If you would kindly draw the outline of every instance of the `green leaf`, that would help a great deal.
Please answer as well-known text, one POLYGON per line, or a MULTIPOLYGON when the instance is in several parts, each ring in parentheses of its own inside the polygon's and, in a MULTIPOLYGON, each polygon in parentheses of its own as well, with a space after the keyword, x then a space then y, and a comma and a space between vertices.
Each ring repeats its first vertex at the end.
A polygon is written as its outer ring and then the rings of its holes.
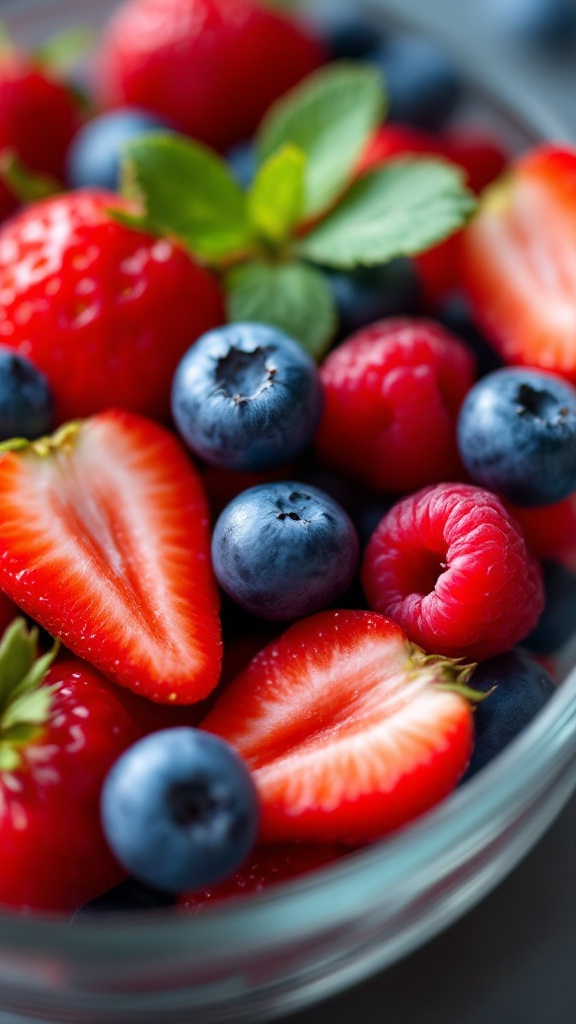
POLYGON ((99 37, 94 28, 87 26, 74 26, 49 37, 35 53, 36 60, 48 70, 56 74, 63 76, 70 72, 89 52, 99 37))
POLYGON ((263 322, 279 328, 299 342, 315 358, 321 358, 327 350, 336 329, 336 314, 332 295, 324 275, 312 267, 300 262, 269 264, 254 262, 234 269, 228 275, 226 280, 229 318, 233 321, 250 321, 263 322))
POLYGON ((300 218, 304 205, 304 179, 306 160, 304 153, 296 147, 288 144, 267 159, 258 172, 247 199, 250 222, 255 233, 271 243, 278 245, 287 240, 300 218))
POLYGON ((463 172, 455 166, 439 160, 415 159, 393 161, 359 180, 335 210, 300 243, 299 254, 324 266, 346 269, 359 265, 367 266, 381 264, 400 256, 410 256, 423 252, 444 240, 462 226, 476 209, 475 199, 465 186, 463 172))
POLYGON ((14 197, 23 204, 36 202, 64 192, 64 185, 51 176, 31 171, 12 149, 7 148, 0 151, 0 178, 14 197))
POLYGON ((304 213, 308 217, 315 216, 328 208, 343 191, 352 178, 354 170, 369 138, 384 116, 385 98, 382 80, 378 70, 370 65, 336 62, 310 76, 271 107, 260 128, 257 140, 258 157, 262 163, 284 144, 293 144, 303 151, 307 159, 304 213))
POLYGON ((124 195, 143 205, 142 226, 154 225, 158 233, 174 236, 203 261, 216 264, 250 249, 251 237, 244 195, 229 171, 225 162, 208 148, 199 143, 174 134, 150 133, 130 141, 124 148, 123 183, 122 190, 124 195))

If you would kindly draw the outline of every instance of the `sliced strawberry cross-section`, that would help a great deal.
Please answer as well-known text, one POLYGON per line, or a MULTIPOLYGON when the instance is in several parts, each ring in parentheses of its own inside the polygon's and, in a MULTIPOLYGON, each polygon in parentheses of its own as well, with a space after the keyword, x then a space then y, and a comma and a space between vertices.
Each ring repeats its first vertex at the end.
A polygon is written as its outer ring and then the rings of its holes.
POLYGON ((163 703, 188 704, 206 697, 217 683, 220 671, 221 647, 217 592, 210 565, 207 505, 199 476, 178 442, 163 427, 130 413, 111 411, 61 429, 56 435, 0 454, 0 586, 9 597, 75 653, 89 661, 110 678, 147 697, 163 703))
POLYGON ((361 844, 395 829, 432 807, 452 790, 465 769, 472 750, 472 712, 465 685, 469 670, 443 658, 430 658, 408 641, 402 629, 382 615, 361 611, 325 611, 296 623, 278 640, 267 646, 226 690, 201 726, 231 742, 252 768, 262 803, 262 840, 361 844))

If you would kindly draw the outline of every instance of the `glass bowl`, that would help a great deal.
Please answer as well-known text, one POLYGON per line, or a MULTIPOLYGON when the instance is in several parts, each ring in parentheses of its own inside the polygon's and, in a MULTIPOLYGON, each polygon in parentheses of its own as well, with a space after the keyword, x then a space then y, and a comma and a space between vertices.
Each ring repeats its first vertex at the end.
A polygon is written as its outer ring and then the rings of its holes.
MULTIPOLYGON (((197 1024, 225 1021, 254 1022, 289 1012, 335 992, 406 955, 465 912, 500 881, 532 847, 566 803, 576 783, 576 671, 570 671, 576 658, 569 651, 563 659, 564 682, 548 705, 506 752, 436 809, 408 828, 304 879, 272 888, 268 893, 217 907, 196 918, 160 911, 85 920, 71 927, 63 917, 0 915, 0 1015, 10 1015, 10 1024, 27 1021, 90 1024, 173 1024, 193 1020, 197 1024)), ((28 45, 69 24, 101 23, 115 4, 105 0, 3 0, 3 19, 14 38, 28 45)), ((556 132, 551 115, 548 129, 541 111, 511 110, 502 94, 484 108, 514 140, 529 143, 556 132)))

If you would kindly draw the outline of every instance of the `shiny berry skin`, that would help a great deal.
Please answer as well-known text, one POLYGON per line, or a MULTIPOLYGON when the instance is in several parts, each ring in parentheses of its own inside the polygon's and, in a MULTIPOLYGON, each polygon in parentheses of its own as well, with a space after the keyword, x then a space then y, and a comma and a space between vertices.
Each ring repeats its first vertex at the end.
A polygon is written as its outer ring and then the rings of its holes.
POLYGON ((399 623, 411 640, 428 651, 471 660, 482 660, 508 651, 536 626, 544 604, 541 568, 526 547, 521 529, 494 494, 468 484, 438 484, 410 496, 397 503, 382 519, 366 549, 362 570, 362 581, 370 606, 399 623))
POLYGON ((0 345, 0 442, 15 437, 35 439, 51 432, 53 424, 53 401, 47 379, 29 360, 15 353, 7 347, 0 345))
POLYGON ((200 334, 224 319, 222 296, 215 280, 171 241, 156 238, 113 221, 107 209, 124 203, 117 196, 96 190, 66 194, 29 207, 0 229, 0 343, 29 358, 48 379, 53 391, 56 422, 60 423, 114 406, 161 419, 168 418, 171 380, 179 359, 200 334))
POLYGON ((470 679, 470 687, 485 693, 494 687, 493 692, 476 705, 474 714, 475 742, 470 764, 463 778, 463 782, 475 775, 507 747, 510 742, 529 724, 555 693, 556 687, 551 677, 526 651, 517 648, 479 665, 470 679))
POLYGON ((297 342, 275 328, 257 323, 233 323, 207 333, 196 342, 181 361, 174 379, 172 393, 172 412, 178 431, 191 450, 210 464, 236 470, 251 471, 271 469, 288 462, 301 453, 311 440, 322 411, 322 389, 316 364, 297 342))
POLYGON ((436 130, 444 124, 456 109, 461 95, 461 83, 452 64, 441 48, 426 39, 415 36, 402 34, 389 37, 369 58, 380 67, 388 91, 390 104, 388 113, 391 121, 397 121, 423 129, 436 130))
POLYGON ((45 685, 56 687, 49 721, 40 729, 37 738, 22 749, 23 766, 7 776, 0 770, 0 834, 2 849, 2 871, 0 877, 0 904, 20 909, 72 911, 120 882, 125 873, 110 853, 102 832, 99 813, 100 792, 106 773, 124 750, 139 739, 141 732, 124 703, 121 691, 81 660, 70 658, 55 665, 48 674, 45 685))
MULTIPOLYGON (((11 150, 28 169, 62 179, 63 175, 66 151, 81 122, 79 104, 69 89, 37 64, 32 57, 9 50, 0 57, 0 150, 11 150)), ((0 219, 12 212, 18 204, 5 185, 0 182, 0 219)))
POLYGON ((131 108, 122 108, 117 110, 99 115, 84 125, 76 135, 68 151, 66 164, 67 182, 74 189, 93 187, 115 191, 119 188, 123 145, 132 139, 147 133, 169 131, 171 126, 168 121, 145 111, 131 108))
POLYGON ((252 488, 240 494, 220 515, 212 537, 212 559, 216 576, 225 592, 244 609, 259 617, 272 620, 289 620, 303 617, 321 609, 341 595, 351 583, 357 568, 359 548, 356 532, 348 515, 331 497, 316 488, 292 481, 283 481, 252 488))
POLYGON ((520 368, 503 368, 485 377, 475 385, 467 395, 460 412, 457 428, 458 445, 463 463, 475 483, 502 494, 517 505, 538 506, 559 502, 576 490, 576 388, 561 378, 545 372, 520 368))
POLYGON ((320 65, 324 58, 323 48, 307 29, 268 6, 252 0, 127 0, 108 25, 97 61, 97 92, 104 107, 137 106, 169 118, 177 129, 214 147, 223 150, 250 137, 270 104, 320 65))
POLYGON ((406 493, 429 483, 461 476, 462 470, 456 447, 455 424, 461 403, 474 381, 474 358, 465 345, 437 324, 426 320, 401 318, 380 321, 354 335, 327 357, 320 370, 325 397, 325 409, 316 438, 317 453, 322 461, 379 491, 406 493))
POLYGON ((102 794, 102 818, 106 836, 119 861, 143 883, 171 892, 204 887, 220 881, 236 871, 251 851, 256 841, 259 819, 259 802, 250 772, 240 757, 222 740, 192 728, 175 728, 153 733, 135 744, 116 763, 106 779, 102 794))

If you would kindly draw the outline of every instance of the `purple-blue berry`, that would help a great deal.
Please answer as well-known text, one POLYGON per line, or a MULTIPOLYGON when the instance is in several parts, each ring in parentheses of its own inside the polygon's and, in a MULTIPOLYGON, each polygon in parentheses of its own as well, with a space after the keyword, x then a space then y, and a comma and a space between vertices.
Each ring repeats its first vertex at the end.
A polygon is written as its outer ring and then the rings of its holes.
POLYGON ((170 123, 157 115, 135 108, 123 108, 102 114, 89 121, 79 130, 72 142, 67 155, 67 178, 69 186, 73 189, 91 187, 101 188, 112 191, 117 191, 120 184, 120 177, 123 147, 125 143, 139 136, 153 132, 165 132, 171 129, 170 123))
POLYGON ((484 377, 468 393, 461 408, 457 426, 458 446, 463 463, 474 482, 507 498, 519 506, 540 506, 560 501, 576 490, 576 389, 568 382, 554 374, 524 368, 503 368, 484 377))
POLYGON ((252 776, 244 762, 229 744, 217 737, 197 729, 182 727, 162 730, 146 736, 127 750, 114 765, 104 783, 101 804, 104 832, 111 848, 120 863, 140 881, 155 888, 176 893, 212 885, 234 873, 248 855, 256 842, 259 820, 259 800, 252 776))
POLYGON ((256 471, 274 468, 287 463, 303 451, 312 439, 322 413, 322 388, 316 364, 298 343, 280 331, 267 325, 252 323, 232 323, 205 334, 190 348, 179 365, 174 379, 172 393, 172 412, 178 431, 191 450, 210 464, 234 470, 256 471))
POLYGON ((386 39, 370 58, 380 68, 389 96, 389 120, 433 131, 442 127, 455 111, 462 94, 461 82, 452 63, 443 50, 433 43, 418 36, 399 34, 386 39))
POLYGON ((355 529, 348 515, 337 502, 316 488, 295 481, 283 481, 257 486, 243 492, 227 506, 218 519, 212 539, 212 558, 215 574, 224 591, 245 610, 263 619, 287 621, 305 616, 324 608, 343 593, 353 580, 358 565, 359 545, 355 529))
POLYGON ((54 425, 53 400, 51 390, 47 378, 27 359, 8 347, 0 346, 0 442, 17 437, 33 440, 50 433, 54 425))

